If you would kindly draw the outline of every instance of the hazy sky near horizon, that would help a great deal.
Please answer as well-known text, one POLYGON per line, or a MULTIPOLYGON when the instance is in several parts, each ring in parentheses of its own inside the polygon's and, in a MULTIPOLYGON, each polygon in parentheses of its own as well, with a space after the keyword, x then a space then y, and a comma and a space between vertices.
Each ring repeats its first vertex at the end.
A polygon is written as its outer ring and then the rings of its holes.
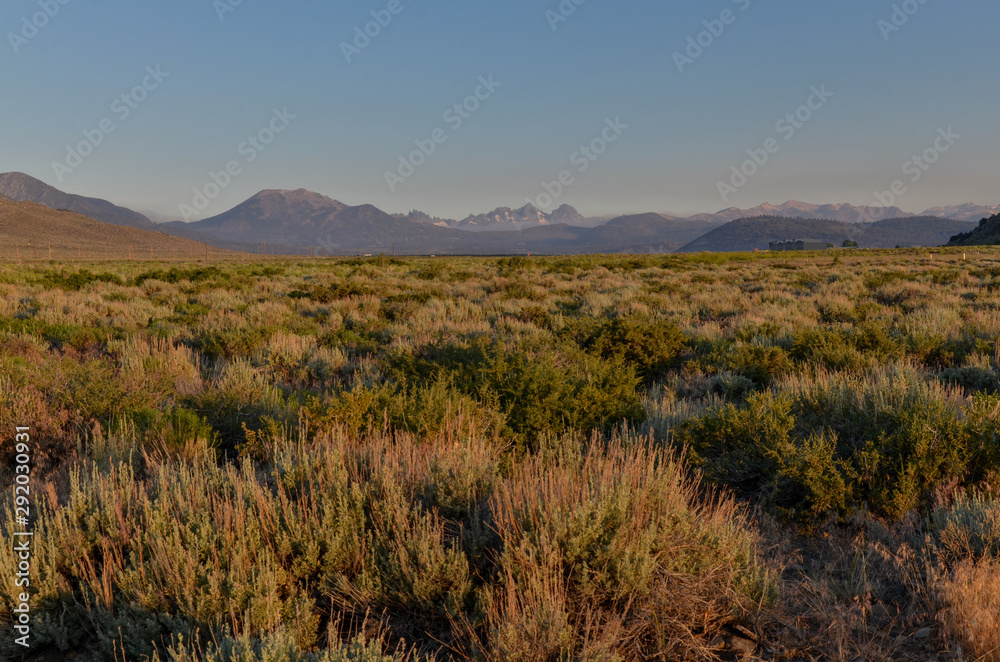
POLYGON ((352 204, 371 203, 391 213, 414 209, 453 218, 532 201, 546 203, 544 182, 565 182, 546 208, 568 203, 591 215, 648 211, 684 214, 792 200, 878 204, 874 192, 889 190, 897 179, 906 189, 894 202, 906 211, 962 202, 1000 205, 1000 87, 998 81, 1000 5, 994 0, 697 0, 559 0, 484 2, 453 0, 367 0, 349 3, 212 0, 172 3, 149 0, 6 0, 0 9, 3 134, 0 171, 23 171, 68 192, 99 197, 169 220, 181 218, 181 205, 200 206, 196 219, 219 214, 264 188, 307 188, 352 204), (928 150, 934 164, 910 160, 928 150), (754 174, 733 179, 733 166, 754 174), (237 174, 220 175, 234 161, 237 174))

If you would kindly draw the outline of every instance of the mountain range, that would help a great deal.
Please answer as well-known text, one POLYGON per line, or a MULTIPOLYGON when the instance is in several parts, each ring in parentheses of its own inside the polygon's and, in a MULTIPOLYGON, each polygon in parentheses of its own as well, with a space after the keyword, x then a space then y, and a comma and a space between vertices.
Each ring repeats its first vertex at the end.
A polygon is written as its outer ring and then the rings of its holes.
POLYGON ((890 218, 899 218, 913 216, 896 207, 855 206, 848 204, 832 204, 818 205, 792 200, 780 205, 773 205, 766 203, 749 209, 729 208, 713 214, 701 214, 691 217, 692 220, 721 219, 728 221, 751 217, 780 217, 806 219, 819 219, 849 223, 869 223, 890 218))
POLYGON ((548 214, 530 203, 519 209, 501 207, 483 214, 470 215, 462 220, 444 219, 430 216, 420 211, 413 211, 406 215, 396 215, 397 218, 403 218, 426 224, 472 231, 517 231, 545 225, 565 225, 583 227, 592 227, 608 222, 613 216, 584 218, 573 206, 565 204, 548 214))
POLYGON ((977 222, 988 217, 1000 214, 1000 205, 987 207, 973 204, 963 204, 944 207, 935 207, 927 210, 921 215, 928 216, 933 216, 949 218, 957 220, 977 222))
MULTIPOLYGON (((988 207, 970 203, 929 209, 919 214, 908 213, 895 206, 856 206, 848 204, 831 204, 819 205, 792 200, 780 205, 764 204, 746 209, 732 207, 713 213, 704 213, 686 217, 669 214, 659 214, 664 218, 677 221, 681 220, 719 224, 743 218, 764 216, 809 219, 822 219, 850 223, 871 223, 888 219, 920 216, 946 218, 963 221, 975 221, 999 213, 1000 206, 988 207)), ((442 219, 417 211, 395 216, 422 223, 474 231, 522 230, 537 226, 562 224, 584 227, 593 227, 606 223, 616 216, 584 217, 571 205, 563 205, 549 214, 529 204, 519 209, 501 207, 485 214, 471 215, 462 220, 442 219)))
POLYGON ((637 253, 710 250, 715 251, 766 249, 769 241, 808 238, 839 244, 850 238, 865 248, 944 244, 954 235, 970 232, 979 218, 997 213, 1000 208, 967 204, 935 208, 920 215, 909 214, 895 207, 860 207, 847 204, 816 205, 792 200, 780 205, 765 204, 751 209, 728 208, 716 213, 681 217, 666 214, 648 213, 609 217, 585 217, 568 204, 547 213, 530 204, 518 209, 503 207, 457 221, 433 217, 420 211, 391 215, 369 204, 353 206, 308 190, 264 190, 224 213, 197 222, 156 224, 141 214, 99 199, 67 194, 23 173, 0 174, 0 197, 72 211, 106 223, 165 233, 227 249, 294 254, 504 254, 637 253))
POLYGON ((264 190, 230 210, 211 218, 189 223, 174 222, 163 224, 166 231, 191 231, 200 236, 210 237, 228 247, 242 246, 250 251, 259 244, 269 245, 278 252, 301 253, 355 254, 359 252, 391 252, 396 244, 403 253, 447 252, 470 235, 460 231, 417 222, 392 216, 371 205, 352 206, 304 189, 294 190, 264 190))

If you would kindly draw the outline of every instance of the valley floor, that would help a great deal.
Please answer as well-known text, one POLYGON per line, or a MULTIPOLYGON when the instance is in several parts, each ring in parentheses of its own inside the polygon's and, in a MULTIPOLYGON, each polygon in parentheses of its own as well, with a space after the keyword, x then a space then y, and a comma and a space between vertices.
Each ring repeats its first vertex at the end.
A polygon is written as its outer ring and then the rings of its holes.
POLYGON ((0 555, 0 659, 18 660, 303 661, 506 660, 1000 660, 1000 249, 916 249, 819 253, 513 258, 394 258, 58 263, 45 260, 0 264, 0 475, 3 539, 16 538, 17 455, 30 455, 30 648, 15 645, 20 558, 5 544, 0 555))

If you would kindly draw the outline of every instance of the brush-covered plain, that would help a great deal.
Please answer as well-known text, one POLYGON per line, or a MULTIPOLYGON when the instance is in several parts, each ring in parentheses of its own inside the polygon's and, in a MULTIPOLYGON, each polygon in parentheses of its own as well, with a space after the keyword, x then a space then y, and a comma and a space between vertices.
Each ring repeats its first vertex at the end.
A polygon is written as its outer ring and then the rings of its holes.
MULTIPOLYGON (((0 451, 12 458, 15 426, 31 426, 33 441, 32 649, 12 644, 15 558, 8 544, 0 554, 0 654, 4 659, 153 660, 172 662, 463 660, 1000 660, 1000 252, 905 251, 621 257, 278 260, 256 262, 0 265, 0 451)), ((14 505, 6 499, 0 529, 9 541, 14 505)), ((13 483, 12 460, 0 464, 4 495, 13 483)))

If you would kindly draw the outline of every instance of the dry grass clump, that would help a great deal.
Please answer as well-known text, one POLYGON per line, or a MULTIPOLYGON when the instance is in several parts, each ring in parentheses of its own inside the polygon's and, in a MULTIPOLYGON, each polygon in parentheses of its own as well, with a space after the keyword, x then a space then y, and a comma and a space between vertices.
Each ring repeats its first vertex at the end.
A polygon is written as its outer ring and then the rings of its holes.
MULTIPOLYGON (((541 454, 504 474, 498 452, 456 423, 435 439, 418 444, 412 439, 380 435, 357 440, 339 433, 316 442, 273 437, 264 463, 218 466, 210 457, 191 455, 179 461, 146 453, 142 461, 72 473, 65 504, 53 496, 39 506, 35 584, 39 603, 48 607, 36 623, 36 637, 64 651, 96 639, 105 655, 121 648, 130 656, 164 654, 171 660, 380 659, 381 650, 355 642, 339 652, 334 642, 369 634, 355 626, 373 616, 387 643, 419 641, 424 650, 468 655, 482 660, 581 658, 635 660, 713 658, 706 642, 725 627, 749 621, 774 594, 769 573, 757 560, 757 540, 741 510, 729 498, 704 496, 675 459, 643 442, 612 441, 610 446, 541 454), (303 653, 321 643, 330 657, 303 653), (227 643, 211 649, 206 642, 221 637, 227 643), (225 639, 229 631, 244 638, 225 639)), ((4 554, 0 567, 10 572, 15 561, 4 554)))
POLYGON ((224 637, 220 642, 214 642, 203 647, 186 641, 181 636, 168 647, 165 655, 154 653, 153 662, 419 662, 420 658, 407 654, 383 655, 384 643, 377 639, 370 641, 362 637, 347 643, 340 643, 335 639, 327 649, 319 652, 302 652, 293 638, 282 630, 274 634, 258 638, 247 637, 224 637))
POLYGON ((541 456, 526 462, 522 470, 498 490, 490 503, 497 532, 503 542, 499 585, 486 593, 485 641, 477 651, 485 660, 606 659, 633 660, 670 659, 714 659, 707 642, 728 627, 749 618, 774 596, 770 574, 757 561, 757 542, 743 513, 729 497, 706 498, 672 455, 641 442, 628 446, 616 440, 607 447, 597 444, 582 453, 561 454, 554 462, 541 456))
POLYGON ((950 576, 943 581, 939 588, 944 607, 939 617, 948 636, 960 643, 967 659, 985 662, 1000 662, 1000 559, 984 559, 978 562, 968 560, 959 565, 950 576))
POLYGON ((4 283, 0 283, 0 315, 5 316, 12 316, 16 314, 20 306, 19 293, 19 288, 12 284, 4 283))

